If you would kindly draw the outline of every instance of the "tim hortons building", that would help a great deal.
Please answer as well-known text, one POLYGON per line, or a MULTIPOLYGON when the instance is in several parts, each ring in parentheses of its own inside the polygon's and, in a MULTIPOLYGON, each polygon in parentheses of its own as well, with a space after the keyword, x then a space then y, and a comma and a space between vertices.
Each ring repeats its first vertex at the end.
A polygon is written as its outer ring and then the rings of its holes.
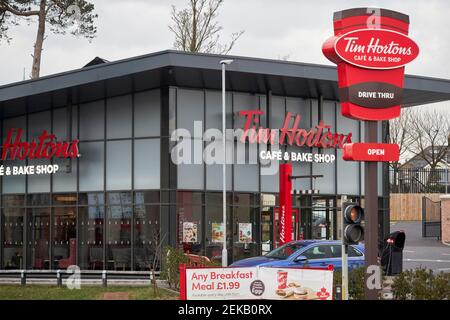
MULTIPOLYGON (((226 120, 231 135, 227 142, 227 155, 232 155, 227 164, 227 233, 229 261, 262 254, 272 249, 278 240, 278 171, 274 161, 283 162, 287 153, 291 157, 294 175, 324 175, 320 178, 297 179, 293 183, 293 239, 339 239, 341 196, 364 203, 364 176, 363 163, 342 161, 342 143, 360 141, 364 130, 362 122, 343 117, 340 112, 336 68, 328 66, 251 58, 165 51, 105 64, 100 58, 81 69, 11 84, 0 87, 1 160, 0 173, 0 269, 62 269, 74 264, 83 269, 132 270, 148 270, 159 242, 214 259, 220 259, 222 247, 222 164, 205 160, 208 156, 220 158, 220 133, 222 129, 221 59, 235 59, 226 72, 226 120), (214 142, 217 150, 209 153, 214 142)), ((450 80, 406 75, 403 108, 450 99, 450 80)), ((380 237, 389 232, 389 186, 387 165, 379 163, 378 182, 380 237)), ((387 140, 388 122, 380 122, 378 130, 379 143, 387 140)))

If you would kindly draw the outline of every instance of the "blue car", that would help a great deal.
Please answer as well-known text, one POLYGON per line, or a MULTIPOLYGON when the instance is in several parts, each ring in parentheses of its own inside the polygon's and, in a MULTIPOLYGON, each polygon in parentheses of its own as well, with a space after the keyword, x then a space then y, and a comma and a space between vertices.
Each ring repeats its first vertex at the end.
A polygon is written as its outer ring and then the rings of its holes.
MULTIPOLYGON (((342 268, 341 251, 341 241, 332 240, 302 240, 300 241, 292 241, 271 251, 263 256, 249 258, 237 261, 230 266, 235 267, 247 267, 256 266, 279 267, 301 267, 305 266, 319 268, 323 268, 333 264, 335 270, 342 268)), ((349 269, 360 267, 364 265, 364 245, 360 244, 349 246, 348 259, 349 269)))

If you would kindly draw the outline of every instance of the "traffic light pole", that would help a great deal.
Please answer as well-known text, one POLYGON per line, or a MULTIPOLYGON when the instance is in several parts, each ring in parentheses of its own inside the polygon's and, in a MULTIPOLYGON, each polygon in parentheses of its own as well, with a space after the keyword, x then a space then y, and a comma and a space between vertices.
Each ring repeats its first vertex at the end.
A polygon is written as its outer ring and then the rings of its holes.
MULTIPOLYGON (((378 172, 377 162, 373 162, 365 161, 365 179, 364 183, 365 187, 365 222, 366 222, 364 239, 365 249, 365 266, 378 265, 378 191, 377 170, 378 172)), ((365 121, 365 142, 368 143, 377 141, 377 121, 365 121)), ((366 300, 378 300, 378 290, 374 288, 368 288, 367 273, 365 274, 365 296, 366 300)))
MULTIPOLYGON (((348 300, 348 246, 344 244, 344 235, 345 223, 343 214, 342 215, 341 231, 342 249, 341 248, 342 256, 342 286, 341 290, 342 294, 342 300, 348 300)), ((344 211, 344 204, 347 200, 347 196, 342 196, 341 199, 341 210, 342 214, 344 211)))

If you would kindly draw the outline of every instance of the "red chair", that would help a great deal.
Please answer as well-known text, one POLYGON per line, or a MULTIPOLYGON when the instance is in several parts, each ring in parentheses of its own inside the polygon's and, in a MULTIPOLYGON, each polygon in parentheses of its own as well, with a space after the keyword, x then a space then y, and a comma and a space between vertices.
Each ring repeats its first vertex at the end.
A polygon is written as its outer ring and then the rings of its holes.
POLYGON ((66 269, 67 268, 71 265, 75 265, 76 263, 76 239, 72 238, 71 240, 70 238, 70 253, 68 258, 59 260, 58 263, 58 267, 62 269, 66 269))
POLYGON ((35 258, 34 263, 34 269, 43 269, 44 267, 44 260, 39 258, 35 258))
POLYGON ((185 254, 189 261, 188 261, 187 265, 191 266, 192 267, 201 267, 205 265, 205 263, 211 263, 210 259, 209 258, 205 256, 201 256, 192 254, 185 254))

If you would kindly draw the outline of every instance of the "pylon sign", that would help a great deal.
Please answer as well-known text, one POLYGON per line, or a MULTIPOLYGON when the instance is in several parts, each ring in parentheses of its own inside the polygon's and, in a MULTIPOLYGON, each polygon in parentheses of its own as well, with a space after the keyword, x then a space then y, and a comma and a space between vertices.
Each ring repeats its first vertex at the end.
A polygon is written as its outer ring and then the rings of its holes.
POLYGON ((404 14, 390 10, 375 8, 357 8, 334 12, 334 36, 330 38, 323 44, 322 51, 329 60, 337 64, 339 93, 342 115, 353 119, 378 121, 392 119, 400 116, 400 107, 402 100, 404 76, 404 66, 415 59, 419 52, 419 47, 413 40, 408 37, 409 29, 409 17, 404 14))
POLYGON ((292 237, 292 182, 291 178, 292 174, 292 164, 289 163, 279 164, 279 232, 280 246, 293 240, 292 237))

